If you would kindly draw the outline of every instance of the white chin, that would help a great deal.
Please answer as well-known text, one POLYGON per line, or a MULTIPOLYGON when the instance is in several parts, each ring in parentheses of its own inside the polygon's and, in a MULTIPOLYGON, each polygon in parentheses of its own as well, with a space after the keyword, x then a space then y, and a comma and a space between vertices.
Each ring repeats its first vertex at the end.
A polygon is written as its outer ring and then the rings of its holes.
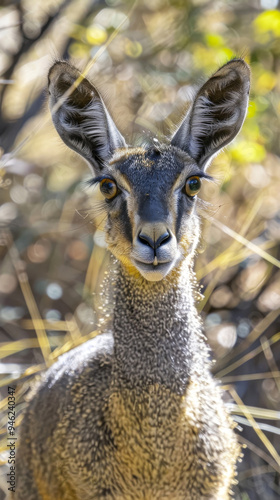
POLYGON ((157 281, 161 281, 167 275, 160 272, 154 271, 149 272, 145 272, 139 269, 140 272, 143 277, 148 281, 152 281, 156 282, 157 281))
POLYGON ((144 278, 148 281, 152 281, 154 282, 163 280, 169 273, 173 267, 174 266, 174 262, 169 262, 164 264, 160 264, 156 266, 148 265, 139 265, 139 264, 136 266, 139 271, 144 278))

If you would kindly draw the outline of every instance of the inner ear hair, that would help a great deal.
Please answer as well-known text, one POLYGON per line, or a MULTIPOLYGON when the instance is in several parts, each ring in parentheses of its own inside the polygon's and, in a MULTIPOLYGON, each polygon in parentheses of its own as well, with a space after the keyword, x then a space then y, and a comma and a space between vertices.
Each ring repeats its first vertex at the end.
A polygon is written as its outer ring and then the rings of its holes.
POLYGON ((248 65, 241 59, 234 59, 222 67, 200 88, 196 94, 193 102, 184 120, 172 139, 171 144, 181 148, 185 151, 196 161, 200 168, 205 169, 212 157, 220 151, 220 149, 230 143, 238 133, 242 125, 247 112, 250 84, 250 71, 248 65))
POLYGON ((125 141, 112 119, 108 111, 98 90, 91 84, 87 78, 83 78, 80 72, 68 63, 63 61, 55 63, 50 70, 49 78, 50 105, 52 112, 52 118, 57 131, 66 145, 83 156, 90 164, 96 172, 100 171, 108 161, 116 149, 127 146, 125 141))

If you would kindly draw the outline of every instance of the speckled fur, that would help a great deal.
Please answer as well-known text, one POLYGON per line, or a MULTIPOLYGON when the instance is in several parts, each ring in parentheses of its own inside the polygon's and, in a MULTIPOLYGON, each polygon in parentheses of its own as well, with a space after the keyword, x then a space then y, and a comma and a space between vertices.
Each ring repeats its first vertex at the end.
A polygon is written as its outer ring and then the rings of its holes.
POLYGON ((230 419, 223 405, 220 391, 209 372, 208 352, 192 297, 192 272, 187 264, 182 264, 181 269, 174 270, 170 278, 176 285, 164 282, 156 285, 130 275, 120 266, 111 279, 117 280, 113 326, 114 338, 110 333, 104 334, 65 355, 50 369, 30 404, 21 429, 22 441, 17 458, 19 480, 16 499, 96 500, 100 499, 125 500, 171 500, 226 499, 234 476, 235 464, 239 450, 230 419), (167 306, 171 312, 166 315, 167 306))
MULTIPOLYGON (((109 154, 102 161, 102 174, 113 177, 122 190, 115 200, 104 208, 107 218, 105 229, 108 246, 115 259, 104 292, 104 316, 108 315, 107 306, 112 307, 107 291, 113 289, 112 329, 65 355, 47 372, 28 405, 21 427, 19 447, 17 453, 17 485, 14 500, 228 500, 234 479, 236 461, 240 451, 231 420, 223 403, 221 390, 211 376, 208 349, 194 303, 197 288, 193 270, 193 260, 199 236, 199 225, 195 199, 188 199, 181 186, 189 176, 196 175, 198 165, 183 147, 175 145, 183 142, 179 129, 170 145, 147 151, 143 148, 125 149, 121 135, 115 130, 107 146, 99 142, 109 133, 113 123, 105 112, 102 134, 92 139, 96 150, 92 163, 94 169, 100 154, 109 154), (148 280, 133 263, 132 253, 138 241, 139 222, 144 205, 149 216, 157 212, 174 236, 169 251, 174 263, 164 278, 158 281, 148 280), (115 140, 120 145, 114 155, 107 152, 115 140)), ((202 119, 199 114, 209 105, 206 124, 215 119, 215 134, 201 150, 202 158, 209 162, 210 152, 215 153, 217 140, 230 142, 240 127, 246 111, 249 71, 243 60, 234 60, 216 73, 203 88, 209 99, 196 109, 194 131, 201 135, 202 119), (225 126, 233 116, 239 116, 234 132, 225 126), (231 92, 238 102, 238 108, 233 98, 227 106, 226 98, 231 92), (217 138, 218 122, 221 108, 221 135, 217 138), (215 115, 215 99, 221 102, 215 115), (235 77, 235 94, 231 89, 235 77), (228 89, 227 73, 229 77, 230 93, 228 89)), ((75 108, 77 117, 78 105, 86 101, 82 116, 86 116, 86 127, 80 137, 68 139, 66 134, 69 124, 67 103, 62 105, 62 116, 67 118, 66 130, 57 111, 54 122, 66 143, 88 157, 90 143, 85 134, 88 128, 87 109, 96 109, 90 99, 99 99, 97 91, 83 97, 92 84, 86 81, 71 99, 70 113, 75 108)), ((58 63, 49 71, 57 80, 53 84, 55 98, 60 95, 60 81, 67 70, 67 82, 77 77, 77 71, 66 63, 58 63)), ((191 127, 192 115, 181 126, 183 136, 191 127)), ((82 120, 75 127, 75 134, 83 125, 82 120)), ((200 135, 195 146, 198 156, 200 135)), ((101 117, 103 103, 97 105, 101 117)), ((189 141, 196 141, 196 136, 190 136, 189 141)), ((61 87, 65 91, 65 81, 61 87)))

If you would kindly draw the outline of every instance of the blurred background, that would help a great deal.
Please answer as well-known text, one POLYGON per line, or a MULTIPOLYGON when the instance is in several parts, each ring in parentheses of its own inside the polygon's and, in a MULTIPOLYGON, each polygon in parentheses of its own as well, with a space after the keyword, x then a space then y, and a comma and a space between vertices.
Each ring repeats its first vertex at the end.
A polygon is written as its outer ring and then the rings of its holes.
POLYGON ((90 177, 85 162, 63 145, 53 127, 48 109, 46 88, 48 69, 56 58, 69 59, 82 70, 91 62, 88 76, 100 90, 116 122, 130 144, 141 144, 141 140, 163 139, 172 134, 187 108, 195 87, 212 74, 218 67, 237 55, 245 58, 252 70, 252 90, 248 114, 241 133, 231 146, 216 158, 209 170, 217 182, 204 185, 202 196, 209 204, 200 209, 203 231, 195 269, 205 297, 197 303, 204 317, 206 333, 215 358, 214 373, 227 390, 226 397, 238 426, 240 442, 245 445, 243 462, 238 465, 239 484, 235 486, 234 497, 240 500, 274 500, 280 497, 280 374, 279 370, 280 348, 280 251, 280 126, 280 12, 277 0, 143 0, 135 3, 127 0, 17 0, 0 2, 0 281, 0 461, 0 500, 7 498, 6 467, 7 386, 17 386, 17 425, 24 407, 24 396, 34 377, 61 354, 96 334, 99 286, 109 261, 102 232, 91 221, 91 193, 84 182, 90 177))

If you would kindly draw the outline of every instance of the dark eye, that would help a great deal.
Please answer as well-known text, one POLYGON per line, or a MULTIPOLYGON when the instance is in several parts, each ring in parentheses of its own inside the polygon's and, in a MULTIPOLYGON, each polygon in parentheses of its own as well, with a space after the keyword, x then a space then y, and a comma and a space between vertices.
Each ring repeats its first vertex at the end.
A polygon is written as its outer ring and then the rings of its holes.
POLYGON ((113 180, 106 178, 100 181, 100 190, 104 197, 109 200, 114 198, 117 194, 118 193, 118 189, 117 185, 113 180))
POLYGON ((199 177, 197 176, 193 176, 189 178, 188 178, 185 185, 185 191, 188 196, 193 197, 198 193, 201 187, 201 181, 199 177))

